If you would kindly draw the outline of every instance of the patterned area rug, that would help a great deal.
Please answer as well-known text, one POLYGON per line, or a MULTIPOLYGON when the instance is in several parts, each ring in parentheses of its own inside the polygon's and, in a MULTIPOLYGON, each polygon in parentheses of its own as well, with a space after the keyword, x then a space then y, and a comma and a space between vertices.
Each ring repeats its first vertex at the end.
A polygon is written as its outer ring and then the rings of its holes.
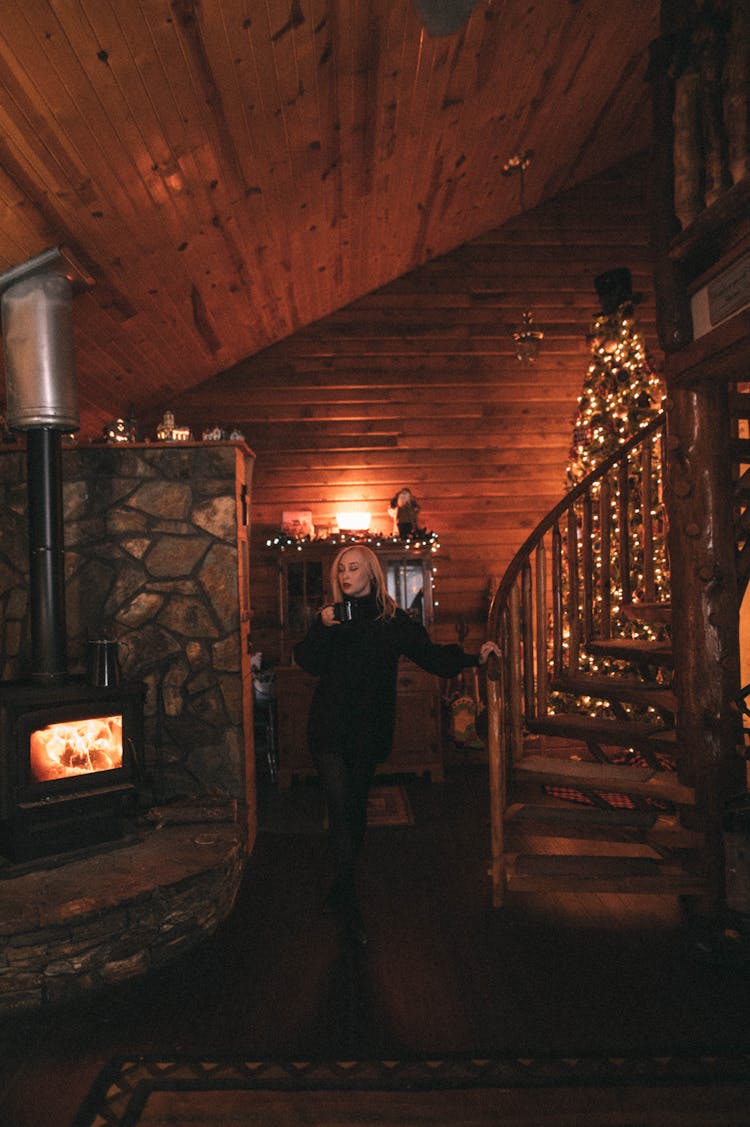
POLYGON ((367 822, 368 826, 402 826, 414 824, 414 818, 407 792, 401 784, 390 786, 373 786, 368 797, 367 822))
POLYGON ((339 1127, 402 1127, 406 1124, 429 1124, 435 1127, 469 1123, 476 1127, 609 1127, 666 1127, 670 1125, 717 1127, 746 1124, 750 1079, 750 1056, 665 1058, 518 1058, 275 1064, 247 1061, 120 1060, 109 1063, 70 1127, 225 1127, 230 1123, 236 1127, 321 1127, 335 1123, 339 1127))

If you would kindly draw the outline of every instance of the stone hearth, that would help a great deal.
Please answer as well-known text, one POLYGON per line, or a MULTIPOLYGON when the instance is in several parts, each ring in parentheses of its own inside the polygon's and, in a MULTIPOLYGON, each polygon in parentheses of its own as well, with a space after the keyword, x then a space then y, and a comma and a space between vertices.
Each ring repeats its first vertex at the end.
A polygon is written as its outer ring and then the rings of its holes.
POLYGON ((94 855, 60 864, 37 862, 34 870, 0 878, 0 1013, 36 1009, 72 1000, 83 994, 138 977, 158 968, 209 936, 232 909, 244 869, 246 851, 240 824, 208 821, 185 824, 158 824, 139 833, 137 837, 94 855))

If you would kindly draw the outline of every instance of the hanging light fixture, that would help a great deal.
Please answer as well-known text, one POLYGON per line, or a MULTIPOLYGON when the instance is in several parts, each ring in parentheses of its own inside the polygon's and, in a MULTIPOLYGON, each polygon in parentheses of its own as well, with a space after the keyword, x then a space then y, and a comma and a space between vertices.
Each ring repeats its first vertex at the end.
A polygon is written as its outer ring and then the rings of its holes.
POLYGON ((521 363, 531 364, 536 361, 544 335, 543 331, 533 328, 533 317, 531 311, 525 310, 522 314, 522 325, 513 334, 516 345, 516 356, 521 363))
POLYGON ((514 154, 507 160, 503 166, 502 173, 504 177, 519 176, 519 208, 522 213, 525 207, 524 192, 524 175, 527 169, 530 165, 534 154, 532 149, 528 149, 523 152, 514 154))

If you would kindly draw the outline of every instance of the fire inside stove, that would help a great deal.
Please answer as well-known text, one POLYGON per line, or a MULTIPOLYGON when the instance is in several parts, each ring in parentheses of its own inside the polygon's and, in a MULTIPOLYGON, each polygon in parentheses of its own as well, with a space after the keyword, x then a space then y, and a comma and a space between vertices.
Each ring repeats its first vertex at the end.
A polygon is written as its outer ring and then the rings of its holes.
POLYGON ((121 714, 76 720, 48 724, 33 731, 30 736, 30 769, 32 782, 43 782, 116 769, 123 766, 123 719, 121 714))

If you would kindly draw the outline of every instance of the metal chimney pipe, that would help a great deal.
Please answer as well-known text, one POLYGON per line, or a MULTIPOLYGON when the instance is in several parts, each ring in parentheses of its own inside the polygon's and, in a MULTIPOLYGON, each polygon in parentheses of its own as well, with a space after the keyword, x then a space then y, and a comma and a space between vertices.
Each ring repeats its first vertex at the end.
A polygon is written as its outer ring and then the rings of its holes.
POLYGON ((61 679, 67 674, 67 639, 64 576, 64 544, 62 479, 61 432, 48 427, 29 429, 27 436, 27 476, 29 551, 29 582, 31 619, 32 678, 46 682, 61 679))
POLYGON ((27 431, 27 467, 32 677, 43 682, 62 678, 67 674, 64 569, 61 436, 80 427, 76 396, 72 317, 73 283, 93 283, 64 249, 52 248, 0 276, 0 298, 6 378, 7 422, 12 429, 27 431))

